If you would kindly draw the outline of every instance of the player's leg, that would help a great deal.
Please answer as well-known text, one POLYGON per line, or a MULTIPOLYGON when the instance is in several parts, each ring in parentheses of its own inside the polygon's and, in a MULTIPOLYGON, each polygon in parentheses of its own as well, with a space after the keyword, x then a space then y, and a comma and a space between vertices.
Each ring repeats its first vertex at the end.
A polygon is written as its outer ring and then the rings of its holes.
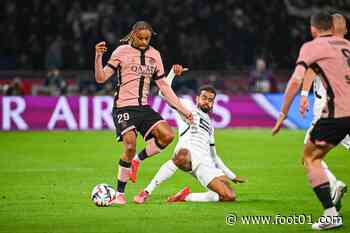
POLYGON ((188 172, 192 170, 191 156, 191 152, 189 149, 185 148, 181 148, 176 151, 174 156, 172 159, 173 162, 176 166, 177 167, 186 172, 188 172))
POLYGON ((235 201, 235 194, 231 187, 230 187, 228 178, 224 175, 222 171, 214 166, 210 166, 202 164, 199 164, 197 168, 193 172, 193 174, 202 185, 204 187, 210 189, 206 192, 200 193, 191 193, 188 187, 186 187, 176 194, 168 198, 169 203, 170 202, 189 201, 194 202, 207 202, 228 201, 235 201))
MULTIPOLYGON (((218 194, 214 192, 209 190, 208 192, 200 193, 191 193, 189 188, 185 187, 179 192, 172 196, 168 197, 168 202, 194 201, 199 202, 214 202, 219 200, 219 198, 218 194)), ((178 149, 174 156, 172 160, 175 165, 182 170, 186 172, 188 172, 192 171, 191 152, 189 149, 185 148, 182 148, 178 149)), ((203 170, 202 174, 203 174, 207 172, 203 170)), ((204 186, 206 187, 206 183, 204 186)), ((221 172, 220 175, 222 174, 221 172)))
POLYGON ((217 193, 210 190, 209 190, 206 192, 196 193, 192 193, 188 187, 186 187, 174 195, 169 197, 168 200, 168 202, 184 202, 182 201, 191 202, 218 202, 219 200, 219 196, 217 193))
POLYGON ((168 160, 167 162, 162 165, 156 174, 144 190, 140 192, 137 196, 134 197, 134 202, 138 204, 141 204, 145 202, 149 197, 155 189, 157 187, 166 180, 168 179, 176 172, 177 168, 173 161, 172 160, 168 160))
POLYGON ((325 209, 328 209, 334 207, 331 198, 330 193, 330 189, 329 180, 327 176, 324 168, 322 165, 322 160, 326 153, 333 147, 329 145, 317 146, 311 142, 308 142, 304 147, 304 156, 303 154, 304 166, 310 183, 314 190, 316 195, 319 199, 325 209))
POLYGON ((172 160, 168 160, 167 162, 162 165, 152 180, 144 190, 150 194, 151 194, 157 186, 158 186, 163 182, 168 179, 176 172, 177 168, 177 167, 172 160))
POLYGON ((138 130, 140 131, 146 141, 146 147, 137 154, 134 158, 132 162, 131 170, 130 174, 130 178, 132 182, 136 182, 138 168, 141 161, 145 160, 147 158, 157 154, 169 144, 171 143, 175 136, 174 132, 166 121, 162 119, 160 115, 152 109, 148 108, 143 117, 144 122, 140 125, 138 130))
POLYGON ((333 174, 324 160, 323 161, 322 159, 321 164, 324 170, 325 171, 329 181, 331 190, 331 195, 334 195, 334 191, 335 193, 337 179, 334 174, 333 174))
POLYGON ((206 192, 197 193, 193 193, 188 189, 190 188, 186 187, 179 192, 172 196, 168 197, 168 202, 180 202, 184 201, 191 202, 207 202, 230 201, 234 201, 236 197, 235 193, 229 185, 228 180, 225 180, 225 176, 221 176, 223 177, 217 177, 212 180, 208 186, 209 190, 206 192))
MULTIPOLYGON (((344 195, 347 191, 347 185, 342 181, 336 178, 327 167, 326 172, 327 172, 327 176, 330 178, 331 190, 331 194, 333 203, 334 203, 337 210, 338 212, 341 208, 341 201, 344 195), (330 177, 333 175, 334 178, 330 177)), ((350 138, 348 134, 341 142, 341 143, 346 149, 350 150, 350 138)))
POLYGON ((187 170, 185 171, 191 170, 190 157, 190 152, 188 149, 182 148, 175 152, 175 154, 172 159, 163 164, 158 171, 146 188, 136 196, 134 198, 134 202, 140 204, 144 203, 154 190, 157 187, 163 182, 171 177, 176 171, 179 165, 179 167, 183 170, 187 170))
MULTIPOLYGON (((332 199, 333 203, 336 203, 337 200, 335 199, 337 190, 337 179, 334 174, 333 174, 324 160, 322 160, 321 163, 327 176, 329 180, 330 188, 330 192, 332 199)), ((304 142, 304 146, 309 141, 310 137, 310 132, 311 132, 316 121, 315 119, 311 126, 307 131, 305 135, 304 142)), ((337 196, 339 196, 338 194, 337 196)), ((318 118, 319 120, 319 117, 318 118)))
POLYGON ((146 112, 144 116, 144 121, 140 127, 140 131, 147 143, 146 147, 134 158, 141 161, 158 153, 173 141, 175 135, 173 131, 167 121, 162 118, 159 113, 154 111, 153 109, 149 108, 146 112))
POLYGON ((134 108, 127 107, 125 108, 113 108, 113 119, 116 130, 117 141, 122 141, 123 147, 123 153, 118 164, 117 181, 116 194, 117 192, 116 199, 110 204, 125 204, 126 202, 124 193, 126 184, 129 178, 130 163, 135 153, 136 147, 136 121, 135 121, 137 113, 134 108))
POLYGON ((343 196, 347 191, 347 187, 345 183, 342 181, 337 179, 331 171, 327 165, 323 159, 321 162, 321 164, 329 180, 331 193, 330 192, 333 204, 334 204, 338 212, 341 208, 341 200, 343 196))
POLYGON ((320 220, 312 225, 312 229, 319 230, 328 229, 342 226, 342 222, 331 198, 329 180, 324 169, 321 162, 329 151, 336 145, 339 144, 349 131, 349 119, 345 118, 337 119, 332 118, 328 119, 322 119, 318 120, 310 134, 310 139, 304 147, 304 165, 311 185, 315 193, 322 205, 324 209, 323 215, 320 220), (325 218, 333 220, 325 222, 325 218))
MULTIPOLYGON (((147 144, 145 148, 139 153, 135 156, 135 160, 142 161, 147 158, 157 154, 168 145, 171 143, 175 136, 173 131, 169 125, 166 121, 161 121, 157 123, 156 124, 150 133, 152 136, 147 142, 147 144)), ((148 133, 147 136, 149 135, 148 133)))
POLYGON ((318 146, 309 141, 304 147, 304 157, 303 155, 304 162, 304 166, 306 170, 309 181, 317 197, 321 203, 324 209, 324 213, 319 222, 314 223, 311 228, 319 230, 322 229, 326 229, 338 227, 342 225, 341 221, 338 221, 337 218, 339 215, 335 207, 330 194, 330 186, 329 181, 323 166, 321 162, 324 157, 334 146, 328 145, 318 146), (325 224, 323 220, 327 218, 328 219, 333 219, 336 221, 329 221, 325 224))
MULTIPOLYGON (((334 174, 333 174, 324 160, 321 161, 323 168, 324 166, 325 171, 330 183, 331 189, 331 195, 335 192, 336 180, 337 180, 334 174)), ((310 132, 312 131, 314 123, 313 123, 311 127, 307 130, 304 141, 304 146, 309 140, 310 136, 310 132)))
MULTIPOLYGON (((341 201, 344 195, 347 191, 347 186, 344 182, 340 180, 336 180, 335 183, 334 188, 334 192, 331 185, 332 195, 332 200, 338 212, 341 208, 341 201)), ((341 142, 342 145, 348 150, 350 150, 350 137, 348 134, 341 142)))
POLYGON ((190 193, 185 197, 185 201, 196 202, 207 202, 228 201, 235 201, 236 196, 232 188, 230 187, 228 179, 226 176, 215 177, 207 186, 209 188, 208 192, 198 193, 190 193))
POLYGON ((129 178, 129 174, 131 163, 131 161, 135 154, 136 148, 136 134, 134 130, 130 130, 130 131, 124 133, 122 137, 123 147, 123 154, 119 162, 117 177, 116 199, 114 200, 112 204, 125 204, 126 202, 124 192, 125 194, 125 188, 129 178))
POLYGON ((219 200, 222 201, 235 201, 236 197, 236 195, 233 189, 231 188, 229 178, 228 180, 227 176, 221 176, 215 178, 208 184, 208 188, 213 191, 219 195, 219 200))

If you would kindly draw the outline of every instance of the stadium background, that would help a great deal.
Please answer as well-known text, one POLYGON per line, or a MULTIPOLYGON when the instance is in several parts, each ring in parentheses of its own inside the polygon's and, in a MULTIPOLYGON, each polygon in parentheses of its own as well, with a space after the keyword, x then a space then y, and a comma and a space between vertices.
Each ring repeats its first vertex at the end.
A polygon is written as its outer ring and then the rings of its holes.
MULTIPOLYGON (((167 1, 131 1, 127 2, 107 0, 97 1, 34 1, 3 1, 3 6, 0 10, 1 14, 0 93, 5 96, 112 96, 115 79, 99 86, 93 79, 94 43, 105 40, 110 50, 103 56, 106 61, 123 36, 128 33, 132 24, 137 20, 148 20, 159 34, 152 39, 152 44, 161 51, 166 70, 170 69, 172 64, 179 63, 190 68, 183 78, 175 80, 173 88, 180 95, 194 95, 197 88, 203 84, 211 84, 222 94, 235 99, 228 102, 231 118, 245 119, 250 118, 256 122, 218 124, 220 128, 231 127, 271 127, 283 97, 277 93, 282 92, 292 71, 299 47, 305 41, 310 39, 308 23, 309 17, 313 12, 324 10, 348 14, 350 4, 344 0, 323 1, 275 0, 267 2, 234 0, 214 1, 173 0, 167 1), (248 107, 246 113, 237 116, 234 110, 243 106, 248 107), (260 93, 258 100, 250 93, 260 93), (242 101, 240 105, 234 104, 242 101), (245 96, 243 100, 239 96, 245 96)), ((30 119, 22 119, 28 127, 21 127, 14 118, 14 112, 18 111, 18 115, 30 115, 35 118, 41 112, 53 113, 57 106, 53 104, 45 107, 36 105, 38 99, 1 99, 1 129, 48 129, 48 120, 41 126, 31 126, 37 124, 30 119)), ((302 119, 293 110, 286 127, 293 128, 306 128, 311 118, 302 119)), ((108 119, 101 119, 102 128, 111 128, 108 119)), ((48 98, 44 101, 58 104, 58 98, 48 98)), ((76 128, 79 129, 100 129, 91 125, 76 128)), ((70 110, 76 119, 80 117, 76 109, 70 110)), ((85 111, 94 112, 90 104, 85 111)), ((65 120, 66 116, 62 116, 62 124, 69 124, 65 120)), ((58 126, 50 129, 62 129, 70 127, 58 126)), ((152 94, 157 91, 153 85, 152 94)), ((87 117, 93 118, 97 113, 87 117)))
MULTIPOLYGON (((278 113, 282 98, 282 94, 293 68, 300 44, 310 39, 308 24, 310 14, 323 10, 343 13, 346 17, 350 17, 350 2, 346 0, 290 0, 252 1, 234 0, 212 1, 179 0, 119 1, 108 0, 92 1, 73 0, 69 1, 47 0, 18 1, 2 0, 0 11, 0 232, 134 232, 140 228, 147 232, 169 231, 176 232, 230 232, 248 230, 252 232, 303 232, 309 230, 309 225, 255 226, 226 226, 224 219, 226 214, 233 212, 243 215, 312 214, 315 220, 321 210, 308 186, 299 159, 304 134, 303 130, 283 131, 281 136, 270 138, 270 130, 278 113), (218 151, 227 165, 248 178, 249 184, 237 187, 238 202, 233 204, 192 204, 168 206, 163 202, 167 196, 177 191, 186 183, 196 191, 203 190, 196 182, 185 174, 178 172, 175 178, 161 187, 145 207, 129 204, 124 208, 99 209, 94 207, 88 198, 92 187, 99 182, 114 183, 115 163, 121 152, 121 146, 115 143, 112 130, 91 132, 91 130, 113 129, 110 114, 114 82, 113 78, 104 85, 95 84, 93 73, 94 43, 105 40, 110 50, 104 56, 105 62, 118 44, 118 40, 129 32, 131 25, 137 20, 148 20, 158 34, 150 42, 160 50, 167 72, 174 63, 182 64, 191 69, 182 78, 176 79, 173 87, 178 95, 192 99, 198 86, 205 84, 212 84, 219 92, 213 117, 217 130, 218 151), (199 219, 198 223, 194 225, 192 219, 199 219)), ((140 172, 140 181, 135 185, 128 185, 128 200, 145 186, 174 148, 174 143, 163 154, 147 162, 140 172)), ((328 162, 336 174, 349 185, 350 181, 346 166, 350 161, 347 151, 341 147, 330 154, 328 162)), ((298 97, 294 102, 285 126, 291 129, 306 129, 311 121, 311 110, 305 118, 301 118, 297 112, 298 97)), ((158 96, 151 99, 152 106, 175 126, 173 113, 158 96)), ((350 217, 349 199, 346 195, 343 213, 346 223, 350 217)), ((349 232, 347 226, 338 232, 349 232)), ((156 94, 157 90, 154 86, 151 93, 156 94)), ((138 149, 143 144, 140 139, 138 149)))

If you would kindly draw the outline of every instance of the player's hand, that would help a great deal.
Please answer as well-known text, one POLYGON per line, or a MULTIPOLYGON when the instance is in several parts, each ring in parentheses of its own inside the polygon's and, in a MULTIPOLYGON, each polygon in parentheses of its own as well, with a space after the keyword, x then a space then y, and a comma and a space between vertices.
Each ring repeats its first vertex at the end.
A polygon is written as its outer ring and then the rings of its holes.
POLYGON ((103 52, 104 54, 107 50, 106 42, 104 41, 102 41, 95 45, 95 51, 96 55, 100 55, 99 56, 103 55, 103 52))
POLYGON ((301 96, 300 98, 299 111, 303 118, 304 116, 305 118, 305 115, 308 109, 308 97, 306 96, 301 96))
POLYGON ((174 71, 175 75, 179 76, 183 73, 184 69, 182 65, 176 64, 175 63, 172 67, 174 71))
POLYGON ((246 181, 247 180, 241 177, 237 176, 232 180, 232 181, 237 184, 238 183, 245 183, 246 181))
POLYGON ((193 114, 191 112, 187 111, 184 113, 183 114, 187 123, 192 124, 193 124, 193 114))
POLYGON ((277 134, 280 130, 280 129, 282 126, 283 122, 286 118, 286 115, 281 112, 272 130, 272 134, 273 136, 277 134))

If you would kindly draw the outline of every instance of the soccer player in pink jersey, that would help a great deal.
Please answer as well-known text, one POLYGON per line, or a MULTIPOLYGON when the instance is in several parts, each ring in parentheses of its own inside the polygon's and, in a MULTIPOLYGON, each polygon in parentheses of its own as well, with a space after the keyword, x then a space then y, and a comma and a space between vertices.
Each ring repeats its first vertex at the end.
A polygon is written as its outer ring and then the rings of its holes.
POLYGON ((310 133, 310 138, 304 146, 303 162, 311 185, 316 195, 324 208, 324 212, 319 221, 312 225, 312 229, 321 230, 334 228, 342 226, 342 219, 335 207, 330 194, 330 184, 324 167, 321 162, 328 152, 343 140, 350 132, 350 60, 350 42, 342 38, 338 37, 332 35, 332 16, 324 13, 319 13, 311 16, 311 33, 315 39, 304 44, 300 50, 299 57, 292 78, 296 80, 304 80, 302 91, 301 106, 301 113, 305 112, 307 100, 308 92, 312 82, 316 75, 321 77, 323 86, 325 87, 327 95, 327 100, 325 106, 323 106, 321 118, 315 124, 310 133), (312 69, 314 75, 312 76, 309 71, 305 73, 308 68, 312 69))
MULTIPOLYGON (((313 83, 314 100, 313 113, 313 118, 312 123, 309 129, 307 130, 304 141, 305 145, 307 143, 310 137, 310 133, 316 123, 321 117, 322 112, 324 107, 327 103, 327 92, 322 82, 322 78, 317 76, 315 79, 308 83, 310 88, 313 83)), ((281 108, 281 112, 272 131, 274 135, 278 133, 283 122, 286 118, 290 107, 292 102, 298 91, 301 88, 302 80, 296 79, 301 77, 292 76, 286 89, 283 103, 281 108)), ((341 207, 341 201, 344 195, 347 190, 347 186, 342 181, 337 179, 326 163, 322 160, 322 165, 326 173, 330 183, 331 194, 332 200, 335 205, 337 210, 339 211, 341 207)), ((337 37, 342 38, 347 34, 347 29, 345 17, 342 15, 337 13, 332 15, 332 21, 333 25, 332 30, 332 34, 337 37)), ((350 151, 350 138, 348 134, 345 139, 342 140, 341 144, 350 151)), ((305 77, 309 75, 313 77, 315 73, 309 67, 305 73, 305 77)))
MULTIPOLYGON (((136 142, 137 132, 141 133, 147 144, 145 148, 136 156, 141 160, 158 153, 173 141, 174 133, 168 123, 156 112, 149 106, 148 101, 150 82, 153 80, 160 89, 168 103, 178 111, 190 122, 192 122, 192 113, 183 106, 164 78, 164 70, 160 54, 156 49, 149 45, 152 36, 154 32, 150 24, 144 21, 139 21, 134 24, 130 33, 120 41, 127 43, 116 48, 113 52, 106 66, 103 67, 102 60, 103 53, 107 51, 107 47, 105 42, 98 43, 95 47, 96 51, 95 60, 95 78, 98 83, 103 83, 110 78, 113 74, 117 74, 117 87, 115 93, 113 112, 113 118, 116 129, 117 140, 123 142, 123 153, 119 162, 119 167, 117 177, 116 199, 111 204, 126 204, 124 190, 130 175, 131 162, 136 152, 136 142)), ((182 71, 182 66, 175 66, 175 72, 182 71)))

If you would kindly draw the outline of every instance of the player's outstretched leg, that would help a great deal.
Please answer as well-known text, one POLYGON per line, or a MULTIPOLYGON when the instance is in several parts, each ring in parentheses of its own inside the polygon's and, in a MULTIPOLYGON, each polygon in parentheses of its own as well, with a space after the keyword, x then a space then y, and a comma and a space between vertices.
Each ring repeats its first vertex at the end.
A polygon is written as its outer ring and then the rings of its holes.
POLYGON ((145 148, 135 156, 131 163, 131 168, 129 176, 130 176, 130 180, 134 183, 136 182, 138 169, 141 162, 147 158, 157 154, 168 145, 171 143, 175 136, 173 131, 167 122, 162 120, 158 123, 156 123, 154 127, 151 127, 151 131, 148 133, 146 133, 145 138, 148 138, 149 134, 150 135, 154 136, 146 142, 147 144, 145 148))
POLYGON ((138 204, 140 204, 144 203, 154 190, 157 186, 158 186, 163 182, 168 179, 176 172, 177 168, 173 161, 171 160, 168 161, 162 165, 154 177, 145 189, 136 196, 134 198, 134 202, 138 204))
POLYGON ((206 202, 229 201, 235 201, 236 197, 236 196, 229 184, 228 178, 225 176, 219 176, 221 177, 216 177, 208 184, 207 188, 209 188, 208 192, 198 193, 191 193, 188 187, 186 187, 174 195, 168 198, 168 202, 184 202, 182 201, 191 202, 206 202))
POLYGON ((132 130, 130 130, 123 135, 123 154, 119 162, 118 173, 117 178, 116 199, 112 200, 111 204, 126 204, 125 192, 125 188, 128 180, 129 178, 129 174, 131 163, 131 161, 135 153, 136 147, 136 133, 132 130))
POLYGON ((168 197, 167 201, 170 202, 182 202, 186 201, 186 197, 191 194, 191 192, 189 188, 189 187, 185 186, 187 187, 185 187, 177 193, 176 194, 169 197, 168 197))
POLYGON ((208 192, 198 193, 191 193, 190 189, 187 187, 185 187, 185 188, 173 196, 172 196, 168 198, 168 202, 180 202, 184 201, 189 202, 215 202, 219 201, 219 196, 217 193, 210 190, 206 191, 208 192))
POLYGON ((198 193, 191 193, 185 197, 185 200, 188 202, 218 202, 219 200, 219 195, 217 193, 210 190, 208 192, 198 193))
POLYGON ((321 216, 320 220, 312 225, 312 229, 317 230, 321 230, 334 228, 342 226, 342 222, 336 209, 332 201, 330 193, 330 186, 328 178, 323 166, 322 167, 321 161, 328 151, 332 149, 332 146, 315 146, 312 142, 308 142, 304 147, 304 165, 311 185, 315 193, 322 205, 324 209, 323 216, 321 216), (325 221, 325 219, 329 220, 331 221, 325 221))

